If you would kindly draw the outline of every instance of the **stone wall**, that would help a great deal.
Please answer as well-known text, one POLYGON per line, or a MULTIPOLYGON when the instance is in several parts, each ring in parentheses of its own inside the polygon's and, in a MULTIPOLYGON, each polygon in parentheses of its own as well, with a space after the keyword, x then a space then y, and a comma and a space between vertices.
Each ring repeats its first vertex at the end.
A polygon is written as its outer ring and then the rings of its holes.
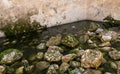
POLYGON ((120 0, 0 0, 0 28, 4 26, 9 22, 14 22, 21 18, 25 19, 25 17, 29 17, 31 21, 31 22, 35 21, 39 22, 42 26, 47 25, 49 27, 56 25, 68 23, 76 21, 88 19, 91 20, 102 21, 102 19, 109 15, 110 15, 116 19, 120 19, 120 14, 119 16, 120 10, 120 0))

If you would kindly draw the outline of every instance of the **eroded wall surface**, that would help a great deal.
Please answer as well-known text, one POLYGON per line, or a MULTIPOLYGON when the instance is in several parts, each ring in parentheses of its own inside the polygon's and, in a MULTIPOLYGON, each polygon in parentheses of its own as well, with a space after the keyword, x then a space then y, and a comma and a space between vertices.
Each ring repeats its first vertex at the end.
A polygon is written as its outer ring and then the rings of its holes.
POLYGON ((87 15, 86 13, 87 17, 87 19, 98 20, 98 21, 102 21, 103 19, 104 18, 109 15, 116 19, 120 20, 120 14, 119 16, 120 10, 120 0, 87 0, 87 9, 86 7, 87 11, 87 15))
POLYGON ((31 21, 31 22, 36 21, 40 23, 43 26, 47 25, 49 27, 56 25, 68 23, 76 21, 88 19, 93 20, 102 21, 102 19, 109 15, 110 15, 116 19, 120 19, 120 14, 119 16, 120 10, 120 0, 0 0, 0 27, 2 27, 9 22, 14 22, 18 20, 20 18, 25 19, 25 17, 29 17, 31 21))

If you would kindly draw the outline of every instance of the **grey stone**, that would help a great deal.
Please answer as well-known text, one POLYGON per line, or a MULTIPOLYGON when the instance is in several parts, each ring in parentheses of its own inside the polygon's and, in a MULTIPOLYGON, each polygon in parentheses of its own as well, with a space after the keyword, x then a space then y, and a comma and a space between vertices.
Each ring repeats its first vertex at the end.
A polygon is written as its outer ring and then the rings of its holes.
POLYGON ((2 64, 6 64, 13 63, 15 61, 19 60, 23 55, 23 53, 17 49, 8 49, 6 50, 2 52, 1 51, 0 58, 0 63, 2 64))

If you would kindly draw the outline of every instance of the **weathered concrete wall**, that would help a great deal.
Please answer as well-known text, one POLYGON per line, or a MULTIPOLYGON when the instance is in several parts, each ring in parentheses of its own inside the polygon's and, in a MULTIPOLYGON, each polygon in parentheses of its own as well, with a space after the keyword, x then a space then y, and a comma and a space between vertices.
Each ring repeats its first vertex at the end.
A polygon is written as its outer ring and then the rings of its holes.
POLYGON ((47 25, 48 27, 60 24, 68 23, 80 20, 83 20, 88 19, 93 20, 102 21, 103 18, 109 15, 117 19, 120 19, 120 14, 119 16, 120 10, 120 0, 0 0, 0 27, 4 26, 5 24, 5 23, 13 21, 14 22, 20 18, 23 18, 24 20, 24 16, 30 17, 31 21, 31 22, 35 20, 36 21, 40 23, 42 26, 47 25))
POLYGON ((87 15, 86 13, 87 17, 87 19, 98 20, 98 21, 102 21, 103 19, 104 18, 109 15, 110 15, 116 19, 119 19, 120 21, 120 14, 119 16, 120 10, 120 0, 87 0, 87 9, 86 7, 87 11, 87 15))

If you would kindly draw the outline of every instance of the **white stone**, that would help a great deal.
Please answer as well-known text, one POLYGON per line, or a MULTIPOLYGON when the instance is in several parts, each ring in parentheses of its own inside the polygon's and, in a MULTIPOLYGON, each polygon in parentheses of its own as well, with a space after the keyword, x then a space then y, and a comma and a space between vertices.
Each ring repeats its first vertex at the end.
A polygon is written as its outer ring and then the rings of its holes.
POLYGON ((111 36, 113 40, 114 38, 114 40, 117 39, 118 35, 117 32, 113 31, 108 31, 105 35, 111 36))
POLYGON ((103 35, 101 39, 103 42, 110 42, 112 38, 111 36, 107 36, 103 35))
POLYGON ((103 32, 103 29, 99 28, 96 30, 96 33, 100 33, 103 32))
POLYGON ((87 42, 90 44, 94 43, 93 42, 90 38, 87 42))
POLYGON ((0 31, 0 38, 5 37, 5 33, 2 31, 0 31))

